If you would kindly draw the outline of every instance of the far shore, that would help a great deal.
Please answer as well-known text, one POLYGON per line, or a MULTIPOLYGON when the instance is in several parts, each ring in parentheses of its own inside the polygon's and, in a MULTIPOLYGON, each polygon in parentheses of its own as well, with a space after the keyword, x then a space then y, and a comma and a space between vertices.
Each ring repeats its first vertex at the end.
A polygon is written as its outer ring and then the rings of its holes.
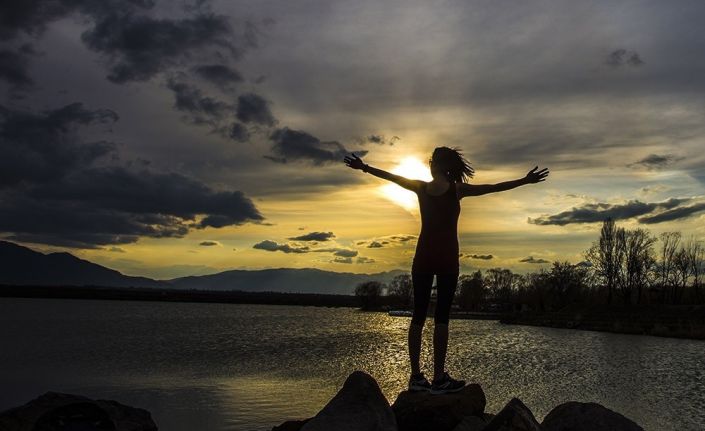
MULTIPOLYGON (((705 340, 705 306, 672 306, 588 307, 574 306, 558 312, 524 312, 510 313, 467 311, 455 311, 451 313, 451 319, 497 320, 504 324, 512 324, 619 333, 705 340)), ((360 299, 353 295, 314 294, 304 293, 191 290, 126 287, 74 286, 16 286, 0 285, 0 297, 17 298, 80 299, 167 302, 284 305, 360 308, 360 299)), ((387 306, 365 311, 372 312, 385 312, 404 309, 387 306)))

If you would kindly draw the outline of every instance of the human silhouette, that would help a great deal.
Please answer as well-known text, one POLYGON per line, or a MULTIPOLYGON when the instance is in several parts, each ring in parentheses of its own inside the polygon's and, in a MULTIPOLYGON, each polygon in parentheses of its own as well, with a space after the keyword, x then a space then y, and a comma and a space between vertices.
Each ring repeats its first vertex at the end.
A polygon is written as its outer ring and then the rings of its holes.
POLYGON ((474 176, 474 170, 457 148, 437 147, 429 161, 432 178, 430 182, 406 178, 368 165, 354 154, 345 157, 344 161, 347 166, 393 182, 417 194, 421 217, 421 228, 412 265, 412 277, 414 301, 414 308, 408 334, 408 340, 411 374, 409 381, 409 391, 430 391, 432 395, 460 391, 465 385, 465 381, 453 379, 445 369, 448 340, 448 324, 451 305, 456 288, 459 274, 459 249, 457 231, 457 223, 460 212, 460 202, 462 198, 509 190, 522 185, 543 182, 550 172, 546 168, 539 170, 537 166, 530 170, 524 178, 493 184, 470 184, 466 182, 474 176), (433 347, 434 351, 434 370, 432 384, 426 379, 420 368, 420 357, 422 334, 430 298, 434 274, 436 278, 437 302, 434 317, 433 347))

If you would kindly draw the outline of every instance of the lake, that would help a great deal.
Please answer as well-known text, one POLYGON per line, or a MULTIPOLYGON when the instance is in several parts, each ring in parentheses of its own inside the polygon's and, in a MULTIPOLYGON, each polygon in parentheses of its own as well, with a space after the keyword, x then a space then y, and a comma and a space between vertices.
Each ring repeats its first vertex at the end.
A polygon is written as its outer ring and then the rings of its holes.
MULTIPOLYGON (((149 410, 160 429, 169 431, 214 430, 267 430, 285 420, 311 417, 334 395, 352 370, 363 370, 374 376, 391 403, 406 384, 408 376, 406 333, 409 319, 345 308, 54 299, 0 299, 0 410, 21 404, 49 390, 109 399, 149 410)), ((556 405, 569 400, 598 402, 628 416, 648 430, 696 430, 705 428, 705 341, 700 341, 509 325, 492 321, 452 320, 447 367, 454 376, 481 384, 488 399, 487 412, 496 413, 512 396, 520 397, 540 420, 556 405)), ((431 331, 424 331, 424 362, 431 367, 431 331)))

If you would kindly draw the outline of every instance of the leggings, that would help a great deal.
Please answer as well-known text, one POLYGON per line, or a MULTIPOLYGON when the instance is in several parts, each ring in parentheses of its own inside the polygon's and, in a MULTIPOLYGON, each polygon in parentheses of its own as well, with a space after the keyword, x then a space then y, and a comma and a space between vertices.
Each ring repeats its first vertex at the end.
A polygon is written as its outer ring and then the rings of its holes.
MULTIPOLYGON (((448 324, 451 305, 456 288, 459 274, 436 274, 437 288, 436 307, 434 317, 434 323, 448 324)), ((414 309, 412 319, 412 323, 419 325, 423 325, 425 321, 431 294, 434 273, 412 273, 412 277, 414 300, 414 309)))

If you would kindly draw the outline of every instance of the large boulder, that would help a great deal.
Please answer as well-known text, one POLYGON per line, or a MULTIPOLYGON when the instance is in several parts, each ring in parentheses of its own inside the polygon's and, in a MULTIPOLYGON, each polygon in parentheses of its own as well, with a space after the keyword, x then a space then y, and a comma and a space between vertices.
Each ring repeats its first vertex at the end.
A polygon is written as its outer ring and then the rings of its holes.
POLYGON ((556 407, 550 411, 543 421, 542 425, 545 431, 643 431, 643 428, 628 418, 601 405, 596 403, 567 402, 556 407))
POLYGON ((396 423, 394 414, 374 378, 361 371, 354 371, 346 380, 342 388, 330 402, 314 417, 304 424, 300 431, 396 431, 396 423))
POLYGON ((470 384, 458 392, 449 394, 435 395, 425 392, 417 392, 405 391, 400 393, 392 406, 397 422, 400 431, 424 431, 428 430, 441 431, 451 431, 462 421, 465 416, 475 416, 482 417, 486 403, 485 395, 481 387, 476 384, 470 384))
POLYGON ((109 400, 94 400, 82 396, 52 392, 47 393, 21 406, 0 413, 0 431, 51 431, 88 429, 98 431, 157 431, 157 427, 148 411, 128 406, 109 400))
POLYGON ((522 401, 517 398, 512 398, 505 406, 502 410, 493 417, 482 431, 542 431, 541 425, 539 424, 530 410, 522 401))

